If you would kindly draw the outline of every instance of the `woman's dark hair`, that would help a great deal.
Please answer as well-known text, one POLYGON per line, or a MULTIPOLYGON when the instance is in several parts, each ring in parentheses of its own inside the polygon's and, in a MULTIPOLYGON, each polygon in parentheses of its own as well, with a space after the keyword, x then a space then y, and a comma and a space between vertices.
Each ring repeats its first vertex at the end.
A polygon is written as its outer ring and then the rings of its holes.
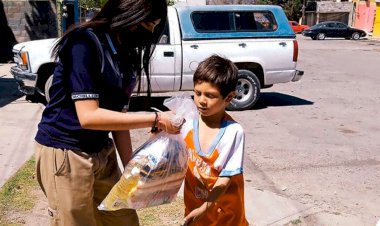
POLYGON ((201 62, 198 66, 194 74, 193 79, 194 85, 199 83, 206 82, 210 83, 216 86, 219 90, 221 94, 224 98, 231 92, 236 90, 237 83, 238 79, 238 69, 234 63, 228 59, 222 57, 217 55, 212 55, 201 62))
POLYGON ((129 39, 140 40, 144 40, 144 42, 135 43, 135 45, 131 51, 136 51, 135 58, 132 63, 132 67, 137 71, 137 76, 139 80, 138 93, 140 92, 140 86, 142 70, 143 68, 146 75, 148 88, 148 96, 150 96, 151 89, 150 85, 149 66, 149 62, 156 45, 164 29, 167 18, 167 0, 108 0, 99 12, 89 21, 70 28, 58 41, 53 48, 52 55, 56 60, 59 55, 60 50, 64 43, 79 29, 92 28, 96 33, 101 32, 109 32, 115 34, 119 34, 128 33, 125 40, 121 41, 128 43, 129 39), (129 27, 137 25, 141 22, 152 22, 160 18, 160 23, 155 28, 153 33, 147 33, 129 32, 128 26, 129 27))

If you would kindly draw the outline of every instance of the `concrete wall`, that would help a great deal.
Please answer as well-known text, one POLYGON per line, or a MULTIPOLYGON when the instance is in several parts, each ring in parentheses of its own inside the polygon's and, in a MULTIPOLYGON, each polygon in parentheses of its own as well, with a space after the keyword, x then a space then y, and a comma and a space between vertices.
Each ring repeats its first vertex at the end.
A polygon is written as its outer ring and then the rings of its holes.
POLYGON ((310 26, 311 26, 324 21, 340 21, 349 25, 353 24, 352 23, 353 11, 353 3, 351 2, 340 2, 326 1, 322 1, 320 2, 316 2, 316 7, 315 11, 307 11, 305 14, 305 23, 310 26))
POLYGON ((347 12, 352 12, 353 8, 353 3, 351 2, 338 2, 324 1, 320 1, 322 2, 317 2, 317 12, 322 13, 330 13, 347 12))
POLYGON ((7 21, 8 26, 12 31, 18 43, 19 42, 48 38, 57 37, 56 13, 55 1, 51 0, 2 0, 3 8, 7 21))

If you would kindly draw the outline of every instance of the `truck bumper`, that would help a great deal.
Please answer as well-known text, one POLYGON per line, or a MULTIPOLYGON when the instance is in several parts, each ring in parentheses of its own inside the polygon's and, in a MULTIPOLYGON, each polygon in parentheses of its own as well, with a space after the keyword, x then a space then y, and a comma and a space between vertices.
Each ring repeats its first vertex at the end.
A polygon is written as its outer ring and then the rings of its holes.
POLYGON ((302 77, 304 75, 304 71, 298 70, 296 70, 294 75, 291 81, 294 82, 299 81, 302 77))
POLYGON ((17 66, 13 66, 12 68, 11 66, 10 72, 19 85, 19 90, 23 93, 27 95, 32 95, 35 93, 36 85, 37 74, 28 72, 23 70, 17 66))

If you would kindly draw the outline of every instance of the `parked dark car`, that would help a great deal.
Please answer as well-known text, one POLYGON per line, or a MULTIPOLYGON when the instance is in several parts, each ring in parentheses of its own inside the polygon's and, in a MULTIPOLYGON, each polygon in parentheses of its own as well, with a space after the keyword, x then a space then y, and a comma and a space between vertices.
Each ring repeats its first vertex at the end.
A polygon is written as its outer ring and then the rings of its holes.
POLYGON ((357 40, 361 38, 366 36, 366 32, 362 30, 350 27, 347 25, 341 22, 331 21, 325 21, 327 22, 322 22, 317 24, 313 26, 308 29, 305 29, 302 33, 303 36, 311 37, 314 40, 323 40, 327 37, 338 38, 352 39, 357 40))

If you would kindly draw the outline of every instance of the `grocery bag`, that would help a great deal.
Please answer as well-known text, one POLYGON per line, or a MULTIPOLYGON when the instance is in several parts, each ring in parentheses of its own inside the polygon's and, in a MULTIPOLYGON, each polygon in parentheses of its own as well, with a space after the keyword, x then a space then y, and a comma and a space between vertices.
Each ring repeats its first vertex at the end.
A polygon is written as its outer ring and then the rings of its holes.
MULTIPOLYGON (((188 151, 181 135, 168 134, 162 131, 162 132, 152 135, 144 144, 134 151, 131 159, 125 167, 123 174, 120 179, 114 186, 106 197, 98 207, 99 210, 117 210, 125 208, 136 209, 151 207, 172 202, 175 199, 184 179, 187 168, 188 151)), ((197 109, 189 94, 182 93, 182 94, 169 98, 164 101, 164 105, 175 113, 172 122, 180 124, 187 119, 194 119, 198 114, 197 109)))

